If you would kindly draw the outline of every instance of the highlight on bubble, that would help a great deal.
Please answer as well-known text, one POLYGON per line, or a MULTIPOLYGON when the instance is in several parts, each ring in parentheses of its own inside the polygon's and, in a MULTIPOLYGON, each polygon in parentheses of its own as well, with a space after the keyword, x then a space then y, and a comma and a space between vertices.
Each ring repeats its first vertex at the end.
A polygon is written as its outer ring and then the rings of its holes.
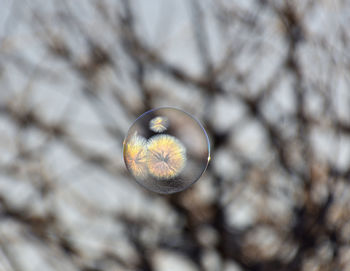
POLYGON ((160 116, 153 118, 150 122, 149 127, 151 130, 157 133, 160 133, 165 131, 166 130, 167 130, 169 123, 168 125, 168 120, 167 118, 162 116, 160 116))
POLYGON ((144 178, 148 175, 147 164, 147 141, 144 137, 140 136, 135 133, 127 143, 125 144, 124 149, 124 156, 126 164, 129 170, 135 177, 140 178, 144 178))
POLYGON ((156 135, 148 140, 147 149, 148 150, 147 157, 147 165, 149 173, 156 178, 162 180, 166 180, 171 179, 179 175, 183 169, 186 163, 186 149, 182 143, 175 137, 170 135, 156 135))

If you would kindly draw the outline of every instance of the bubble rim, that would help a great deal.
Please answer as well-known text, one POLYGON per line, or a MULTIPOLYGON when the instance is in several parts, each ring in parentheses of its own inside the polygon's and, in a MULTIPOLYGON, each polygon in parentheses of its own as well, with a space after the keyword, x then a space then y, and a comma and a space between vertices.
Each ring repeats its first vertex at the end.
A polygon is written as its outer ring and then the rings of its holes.
POLYGON ((129 174, 131 174, 132 178, 136 181, 136 183, 140 185, 147 190, 155 193, 160 194, 167 195, 181 192, 187 189, 198 181, 203 175, 206 171, 208 167, 209 163, 211 159, 211 154, 210 141, 207 133, 204 127, 200 121, 194 116, 179 108, 170 106, 161 106, 163 107, 159 107, 151 109, 143 113, 133 121, 133 122, 130 126, 124 138, 123 143, 122 153, 123 161, 129 174), (134 126, 135 123, 145 115, 152 112, 161 109, 174 109, 186 114, 196 122, 202 130, 205 136, 207 142, 208 154, 208 158, 205 166, 200 176, 193 182, 186 186, 182 189, 181 190, 168 193, 167 192, 155 191, 147 187, 140 182, 133 176, 132 175, 128 169, 127 166, 125 159, 125 143, 127 138, 129 134, 130 129, 134 126))

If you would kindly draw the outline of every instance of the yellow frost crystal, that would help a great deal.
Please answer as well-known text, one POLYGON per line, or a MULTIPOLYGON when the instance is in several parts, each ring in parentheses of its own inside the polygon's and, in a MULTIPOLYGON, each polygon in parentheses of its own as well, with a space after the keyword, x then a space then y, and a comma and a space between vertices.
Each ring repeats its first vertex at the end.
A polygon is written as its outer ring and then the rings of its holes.
POLYGON ((158 135, 149 139, 148 144, 147 164, 149 173, 158 179, 170 179, 175 177, 180 174, 184 167, 186 162, 186 150, 182 143, 175 137, 168 135, 158 135))
POLYGON ((148 172, 147 169, 147 165, 146 161, 147 157, 147 142, 145 138, 140 136, 139 136, 135 133, 130 140, 126 143, 124 157, 127 166, 134 176, 138 178, 142 178, 146 177, 148 172))
POLYGON ((155 132, 160 133, 164 131, 168 128, 168 119, 165 117, 158 116, 158 117, 153 118, 150 122, 149 126, 151 130, 155 132))

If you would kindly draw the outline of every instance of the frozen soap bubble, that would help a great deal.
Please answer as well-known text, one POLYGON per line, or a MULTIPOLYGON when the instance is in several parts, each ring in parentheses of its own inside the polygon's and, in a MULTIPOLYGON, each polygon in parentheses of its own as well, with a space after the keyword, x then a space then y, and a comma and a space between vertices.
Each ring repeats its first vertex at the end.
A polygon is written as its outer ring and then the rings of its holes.
POLYGON ((204 129, 198 121, 188 113, 178 109, 166 107, 151 110, 139 116, 130 128, 126 137, 123 143, 123 151, 124 161, 128 170, 133 176, 139 184, 152 191, 165 194, 175 193, 183 190, 187 188, 199 179, 206 169, 209 161, 210 154, 210 150, 208 137, 204 129))

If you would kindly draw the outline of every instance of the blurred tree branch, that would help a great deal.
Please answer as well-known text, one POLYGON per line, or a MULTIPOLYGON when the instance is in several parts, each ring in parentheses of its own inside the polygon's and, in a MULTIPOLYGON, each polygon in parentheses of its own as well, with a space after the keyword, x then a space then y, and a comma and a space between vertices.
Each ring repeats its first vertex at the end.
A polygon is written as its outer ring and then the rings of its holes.
POLYGON ((322 2, 308 1, 202 1, 192 0, 185 4, 155 1, 85 1, 71 2, 35 1, 23 3, 15 0, 2 3, 9 14, 1 13, 0 74, 0 270, 132 270, 225 270, 350 270, 349 228, 350 180, 350 105, 348 63, 349 36, 346 18, 350 5, 345 1, 322 2), (123 138, 134 119, 147 110, 160 106, 175 106, 185 109, 202 120, 211 139, 212 160, 207 172, 197 184, 182 193, 165 196, 155 195, 136 185, 126 171, 121 156, 123 138), (160 28, 163 35, 152 39, 155 30, 160 28), (162 16, 170 18, 162 26, 162 16))

